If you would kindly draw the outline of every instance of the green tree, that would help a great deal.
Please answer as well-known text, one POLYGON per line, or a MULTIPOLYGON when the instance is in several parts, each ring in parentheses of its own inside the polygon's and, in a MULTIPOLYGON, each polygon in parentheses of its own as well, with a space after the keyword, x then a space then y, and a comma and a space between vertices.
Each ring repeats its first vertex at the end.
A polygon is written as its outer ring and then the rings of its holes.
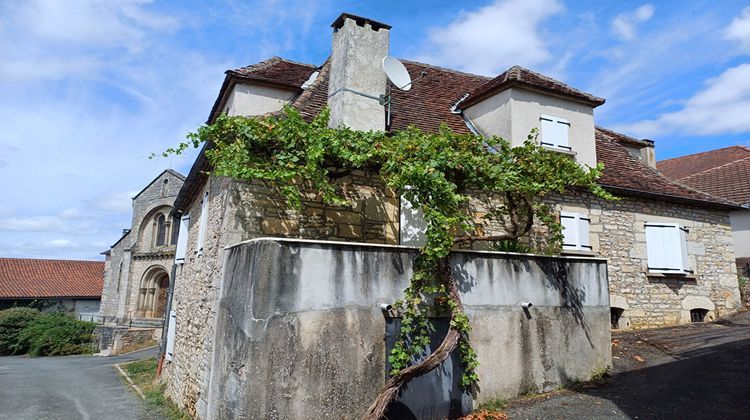
POLYGON ((18 337, 20 332, 29 324, 39 317, 41 314, 37 309, 26 307, 15 307, 0 311, 0 355, 5 355, 18 353, 22 354, 29 350, 18 345, 18 337))
POLYGON ((396 133, 354 131, 347 128, 328 128, 328 109, 308 123, 293 108, 286 108, 282 116, 258 117, 220 116, 213 124, 203 126, 187 137, 189 141, 165 152, 165 157, 207 143, 205 153, 215 174, 250 181, 267 180, 285 195, 291 207, 298 209, 302 206, 302 192, 316 191, 326 204, 349 205, 338 193, 333 180, 358 168, 378 173, 388 187, 422 209, 426 223, 426 242, 416 259, 413 275, 402 299, 395 303, 402 313, 401 335, 389 358, 393 369, 391 377, 367 413, 366 418, 380 418, 401 387, 410 380, 435 368, 457 347, 464 366, 463 386, 469 387, 476 383, 476 355, 469 342, 470 326, 447 260, 450 251, 457 246, 480 241, 515 241, 529 235, 536 221, 547 229, 547 237, 539 252, 556 253, 561 247, 562 229, 545 198, 552 194, 563 194, 572 189, 580 189, 608 199, 614 198, 595 182, 604 167, 583 168, 568 156, 548 151, 539 146, 534 131, 521 146, 513 147, 502 139, 455 133, 444 126, 435 133, 426 133, 412 127, 396 133), (437 313, 450 314, 450 330, 440 346, 427 357, 422 357, 429 340, 429 315, 437 313), (472 194, 478 191, 499 198, 481 222, 476 220, 469 204, 472 194), (493 222, 502 226, 502 234, 483 235, 483 222, 493 222))

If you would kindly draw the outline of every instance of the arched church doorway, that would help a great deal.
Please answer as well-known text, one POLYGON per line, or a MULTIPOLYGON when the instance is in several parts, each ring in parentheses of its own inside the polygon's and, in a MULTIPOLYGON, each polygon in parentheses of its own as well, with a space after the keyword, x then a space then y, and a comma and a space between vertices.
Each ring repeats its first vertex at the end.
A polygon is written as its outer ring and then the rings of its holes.
POLYGON ((138 298, 137 305, 136 317, 143 318, 163 318, 165 312, 167 301, 169 282, 169 276, 166 270, 162 267, 154 267, 146 271, 141 281, 138 298))

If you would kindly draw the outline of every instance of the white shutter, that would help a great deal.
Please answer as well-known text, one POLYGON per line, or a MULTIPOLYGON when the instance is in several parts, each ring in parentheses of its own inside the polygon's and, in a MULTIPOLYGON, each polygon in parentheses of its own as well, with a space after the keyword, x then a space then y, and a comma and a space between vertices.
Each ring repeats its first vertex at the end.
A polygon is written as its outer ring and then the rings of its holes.
POLYGON ((400 205, 400 244, 411 246, 423 246, 426 242, 426 222, 421 208, 415 207, 405 198, 401 196, 400 205))
POLYGON ((689 266, 688 254, 687 245, 687 236, 688 232, 687 228, 682 227, 679 229, 680 233, 680 241, 681 249, 682 265, 683 271, 688 272, 692 272, 689 266))
POLYGON ((175 256, 175 264, 183 264, 186 254, 189 228, 190 216, 188 213, 187 215, 182 215, 179 226, 178 237, 175 256))
POLYGON ((581 249, 590 251, 593 249, 590 243, 589 233, 589 229, 590 219, 584 215, 579 215, 578 225, 579 239, 579 245, 581 249))
POLYGON ((569 127, 570 125, 566 119, 544 115, 540 116, 541 126, 541 133, 542 137, 541 144, 543 145, 571 150, 569 143, 569 127))
POLYGON ((675 223, 647 223, 645 225, 649 271, 658 272, 679 272, 686 271, 687 259, 687 249, 685 232, 675 223))
POLYGON ((166 360, 172 360, 173 356, 174 343, 175 339, 176 318, 176 314, 174 310, 171 310, 169 316, 167 336, 165 348, 165 356, 166 360))
POLYGON ((200 256, 203 252, 205 237, 205 232, 207 227, 208 217, 208 207, 209 201, 208 192, 206 192, 203 199, 201 203, 201 212, 199 222, 198 242, 197 243, 196 253, 200 256))
POLYGON ((579 249, 578 240, 579 236, 578 232, 579 224, 577 220, 576 213, 561 212, 560 216, 560 220, 563 227, 563 249, 579 249))

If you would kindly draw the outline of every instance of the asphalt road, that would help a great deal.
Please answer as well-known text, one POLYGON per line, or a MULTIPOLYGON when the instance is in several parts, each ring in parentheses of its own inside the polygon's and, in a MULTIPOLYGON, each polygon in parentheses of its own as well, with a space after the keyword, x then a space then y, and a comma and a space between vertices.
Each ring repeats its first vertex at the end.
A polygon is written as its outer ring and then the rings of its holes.
POLYGON ((31 358, 23 356, 0 357, 0 419, 9 420, 42 419, 129 420, 162 419, 159 416, 149 413, 144 403, 133 390, 125 385, 117 374, 113 364, 136 360, 155 355, 156 349, 148 349, 143 351, 115 357, 79 356, 31 358))
POLYGON ((513 419, 750 419, 750 312, 746 312, 722 323, 694 324, 678 327, 613 334, 613 351, 614 373, 606 384, 581 388, 575 391, 563 391, 529 399, 512 402, 506 413, 513 419))

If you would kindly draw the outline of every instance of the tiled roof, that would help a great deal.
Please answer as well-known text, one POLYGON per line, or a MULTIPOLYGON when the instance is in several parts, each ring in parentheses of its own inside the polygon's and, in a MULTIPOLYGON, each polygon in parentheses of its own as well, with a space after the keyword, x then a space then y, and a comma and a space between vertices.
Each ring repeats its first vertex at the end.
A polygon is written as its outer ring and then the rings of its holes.
POLYGON ((732 146, 724 148, 670 159, 657 162, 657 166, 658 170, 668 177, 677 180, 714 168, 745 158, 750 157, 750 148, 741 146, 732 146))
POLYGON ((522 86, 565 97, 594 106, 602 105, 606 100, 578 90, 556 80, 524 68, 519 66, 513 66, 505 72, 479 87, 470 92, 468 97, 461 103, 461 108, 464 109, 485 99, 499 92, 515 86, 522 86))
POLYGON ((104 261, 96 261, 56 260, 11 258, 0 258, 0 299, 83 297, 100 298, 102 292, 104 268, 104 261))
MULTIPOLYGON (((390 131, 398 131, 412 125, 424 131, 431 132, 437 131, 441 123, 445 123, 454 131, 460 133, 470 133, 461 116, 451 112, 451 107, 464 94, 475 87, 486 82, 488 78, 415 62, 402 60, 411 77, 415 79, 425 72, 425 76, 408 91, 396 89, 391 90, 391 120, 390 131)), ((326 62, 314 83, 292 103, 306 119, 311 119, 319 113, 327 103, 329 62, 326 62)))
POLYGON ((668 178, 644 164, 638 159, 632 156, 621 144, 620 134, 608 130, 596 129, 596 146, 597 160, 603 163, 605 167, 603 175, 599 178, 598 183, 616 194, 621 194, 652 197, 658 197, 667 201, 684 202, 696 202, 719 207, 736 207, 735 203, 710 195, 668 178))
POLYGON ((717 196, 742 204, 750 204, 750 153, 747 157, 680 179, 680 182, 711 194, 717 196))
MULTIPOLYGON (((603 103, 603 99, 578 91, 559 82, 517 66, 512 68, 499 77, 492 79, 420 63, 404 60, 404 64, 413 79, 425 74, 408 92, 394 89, 392 93, 390 131, 399 131, 412 124, 424 131, 435 132, 443 122, 457 133, 470 133, 461 115, 452 112, 453 107, 458 101, 463 108, 469 99, 507 88, 509 81, 544 90, 566 95, 594 105, 603 103)), ((701 205, 716 206, 725 208, 733 204, 668 179, 631 156, 623 145, 650 146, 650 141, 631 138, 607 129, 597 128, 596 134, 598 159, 605 164, 606 169, 600 183, 606 187, 617 191, 621 194, 633 194, 701 205)), ((327 103, 329 62, 325 62, 313 83, 290 103, 308 120, 317 115, 327 103)), ((201 151, 175 204, 175 209, 182 209, 205 179, 203 172, 209 168, 207 160, 201 151)), ((269 78, 275 77, 270 70, 264 74, 269 78)))
POLYGON ((308 80, 311 74, 318 68, 313 65, 295 62, 278 57, 274 57, 256 64, 227 71, 227 74, 239 76, 246 79, 275 84, 285 85, 294 88, 300 88, 304 82, 308 80))
POLYGON ((278 57, 274 57, 259 63, 227 71, 220 93, 215 102, 210 113, 207 123, 211 123, 218 116, 221 111, 220 106, 224 100, 225 96, 231 92, 231 88, 238 80, 243 81, 269 85, 301 92, 302 86, 310 77, 317 70, 317 66, 288 60, 278 57))

